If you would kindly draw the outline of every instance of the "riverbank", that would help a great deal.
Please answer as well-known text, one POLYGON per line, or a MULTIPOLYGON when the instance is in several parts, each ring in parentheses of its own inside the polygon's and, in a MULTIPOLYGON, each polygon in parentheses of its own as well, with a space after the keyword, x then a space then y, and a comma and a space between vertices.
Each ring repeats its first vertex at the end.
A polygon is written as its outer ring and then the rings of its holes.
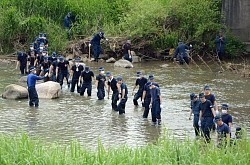
POLYGON ((225 148, 218 148, 213 144, 205 144, 200 141, 191 141, 187 139, 181 142, 179 140, 171 139, 166 136, 158 140, 157 144, 148 144, 143 147, 138 147, 132 148, 125 146, 120 146, 116 148, 104 148, 100 139, 96 150, 90 150, 81 146, 78 142, 73 141, 68 145, 59 145, 55 143, 50 144, 46 144, 36 139, 31 139, 26 134, 16 135, 17 136, 3 135, 0 136, 0 164, 58 164, 62 165, 65 164, 105 164, 109 165, 116 164, 148 164, 146 165, 155 164, 200 164, 204 165, 231 164, 233 165, 238 164, 250 164, 250 139, 245 139, 236 143, 238 144, 225 148))

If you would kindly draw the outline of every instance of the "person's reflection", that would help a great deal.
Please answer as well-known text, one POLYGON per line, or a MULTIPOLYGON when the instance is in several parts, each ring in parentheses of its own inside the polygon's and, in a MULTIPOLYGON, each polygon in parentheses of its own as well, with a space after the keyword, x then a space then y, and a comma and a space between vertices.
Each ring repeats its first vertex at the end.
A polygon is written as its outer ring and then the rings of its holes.
POLYGON ((37 117, 39 115, 39 111, 33 108, 30 108, 27 112, 25 118, 27 122, 27 132, 32 135, 35 135, 36 133, 38 121, 39 121, 37 117))
POLYGON ((163 127, 161 126, 151 126, 150 121, 147 121, 146 119, 145 124, 144 123, 141 127, 142 134, 144 134, 145 138, 145 143, 151 143, 155 144, 158 140, 160 137, 162 133, 163 127))

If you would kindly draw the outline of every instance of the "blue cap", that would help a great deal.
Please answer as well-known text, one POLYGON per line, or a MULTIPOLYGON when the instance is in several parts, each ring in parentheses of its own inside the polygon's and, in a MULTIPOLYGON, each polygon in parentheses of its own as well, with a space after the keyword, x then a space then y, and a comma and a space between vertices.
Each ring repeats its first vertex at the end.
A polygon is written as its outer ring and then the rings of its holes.
POLYGON ((36 70, 36 67, 32 66, 30 67, 30 71, 36 70))
POLYGON ((191 93, 190 96, 191 101, 192 100, 196 97, 198 96, 194 93, 191 93))
POLYGON ((121 81, 122 79, 121 75, 120 77, 119 75, 117 78, 117 81, 121 81))
POLYGON ((55 58, 56 56, 56 52, 53 52, 52 54, 52 58, 55 58))
POLYGON ((44 56, 44 60, 48 60, 48 56, 44 56))
POLYGON ((76 60, 74 61, 79 62, 80 60, 80 58, 78 57, 74 59, 76 60))
POLYGON ((219 121, 220 119, 221 121, 221 116, 220 115, 216 115, 214 119, 215 122, 219 121))
POLYGON ((104 36, 104 32, 99 32, 100 37, 103 37, 104 36))
POLYGON ((149 75, 149 80, 153 80, 154 79, 154 75, 150 74, 152 75, 149 75))
POLYGON ((221 104, 221 109, 224 109, 228 110, 229 106, 226 104, 221 104))
POLYGON ((204 90, 210 90, 211 89, 209 85, 205 85, 204 88, 204 90))
POLYGON ((98 71, 99 70, 100 71, 104 71, 104 68, 103 67, 99 67, 98 71))
POLYGON ((200 93, 199 96, 199 98, 205 97, 205 94, 204 93, 200 93))
POLYGON ((109 71, 107 71, 106 74, 107 77, 110 77, 111 76, 111 72, 109 71))
POLYGON ((143 74, 141 73, 143 72, 138 71, 137 70, 136 74, 138 77, 143 74))
POLYGON ((61 57, 60 55, 59 60, 61 63, 64 59, 64 57, 62 56, 61 57))
POLYGON ((89 69, 89 66, 85 66, 85 71, 89 71, 90 67, 89 69))

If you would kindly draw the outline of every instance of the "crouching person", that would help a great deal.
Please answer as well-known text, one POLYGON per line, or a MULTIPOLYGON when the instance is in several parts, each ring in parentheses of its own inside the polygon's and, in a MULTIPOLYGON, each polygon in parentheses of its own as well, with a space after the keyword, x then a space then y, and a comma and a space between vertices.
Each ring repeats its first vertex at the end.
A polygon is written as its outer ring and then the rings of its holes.
POLYGON ((230 129, 227 124, 225 124, 222 120, 221 116, 219 116, 217 115, 214 119, 215 123, 216 121, 217 127, 217 132, 218 138, 217 136, 218 147, 222 147, 227 145, 228 143, 229 145, 230 139, 230 129))

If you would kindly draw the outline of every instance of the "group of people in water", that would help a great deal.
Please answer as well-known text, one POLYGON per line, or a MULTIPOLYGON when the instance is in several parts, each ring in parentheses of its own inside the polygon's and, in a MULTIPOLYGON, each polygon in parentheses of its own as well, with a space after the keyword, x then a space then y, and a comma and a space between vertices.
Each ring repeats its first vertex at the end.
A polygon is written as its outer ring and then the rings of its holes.
MULTIPOLYGON (((198 95, 194 93, 190 94, 191 106, 189 117, 190 121, 193 115, 193 126, 195 130, 195 134, 197 138, 201 136, 205 138, 205 141, 209 143, 211 139, 210 133, 211 131, 216 129, 217 131, 219 146, 220 144, 221 146, 222 142, 227 142, 230 140, 231 136, 232 127, 233 121, 232 114, 231 116, 228 112, 229 107, 228 104, 221 104, 220 108, 221 112, 219 110, 218 105, 215 98, 215 95, 211 93, 211 88, 207 85, 206 85, 203 92, 198 95)), ((241 128, 237 126, 235 136, 236 140, 237 139, 241 137, 241 128)))

